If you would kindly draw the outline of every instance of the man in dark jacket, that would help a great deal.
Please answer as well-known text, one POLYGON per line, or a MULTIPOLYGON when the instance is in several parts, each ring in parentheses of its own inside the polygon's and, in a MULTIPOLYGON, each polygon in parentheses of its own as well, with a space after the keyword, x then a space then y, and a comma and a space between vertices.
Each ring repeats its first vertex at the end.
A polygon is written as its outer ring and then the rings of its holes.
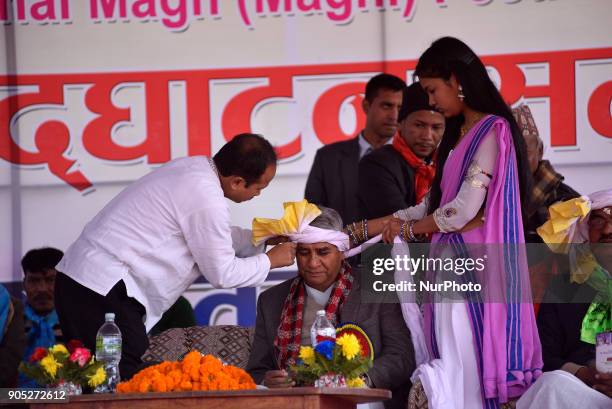
POLYGON ((402 107, 399 115, 400 127, 399 134, 394 137, 392 144, 387 145, 363 158, 359 164, 359 177, 358 200, 361 219, 370 219, 388 215, 398 210, 418 204, 427 193, 435 174, 435 165, 433 161, 433 155, 444 133, 445 123, 443 115, 437 112, 429 105, 428 98, 419 83, 414 83, 405 89, 402 107))
MULTIPOLYGON (((392 390, 393 398, 385 403, 386 408, 405 408, 408 393, 411 387, 410 377, 415 368, 415 358, 410 333, 402 317, 399 301, 394 292, 395 302, 364 302, 362 294, 366 288, 361 286, 360 274, 355 273, 344 260, 343 254, 332 242, 303 243, 299 242, 296 257, 299 275, 263 292, 258 299, 256 328, 247 370, 258 384, 263 384, 269 388, 293 386, 288 376, 287 367, 296 361, 299 346, 311 346, 310 329, 315 319, 317 310, 325 310, 328 316, 333 315, 336 324, 353 323, 361 327, 371 340, 374 356, 372 368, 368 370, 365 381, 368 386, 392 390)), ((342 221, 334 209, 320 207, 322 214, 309 224, 320 229, 342 231, 342 221)))
POLYGON ((356 202, 358 183, 358 164, 360 159, 370 151, 378 149, 389 141, 398 130, 398 116, 402 101, 402 91, 405 87, 404 81, 397 77, 387 74, 379 74, 369 80, 366 86, 365 97, 362 107, 366 115, 366 126, 356 137, 349 140, 334 143, 324 146, 317 151, 305 188, 305 198, 312 203, 332 208, 339 212, 345 224, 358 220, 358 211, 356 202))

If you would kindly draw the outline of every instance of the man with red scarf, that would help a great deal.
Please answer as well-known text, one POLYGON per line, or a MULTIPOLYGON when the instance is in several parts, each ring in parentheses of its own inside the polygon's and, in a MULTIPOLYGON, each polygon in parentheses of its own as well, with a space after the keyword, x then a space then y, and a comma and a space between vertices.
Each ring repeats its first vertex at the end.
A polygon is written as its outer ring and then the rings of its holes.
POLYGON ((384 146, 364 157, 359 164, 359 176, 358 201, 361 218, 368 219, 386 216, 398 210, 416 205, 426 196, 435 175, 435 151, 444 133, 445 123, 443 115, 437 112, 429 105, 428 96, 417 81, 404 90, 403 100, 398 119, 400 124, 399 132, 394 136, 392 144, 384 146))
POLYGON ((319 206, 321 214, 308 224, 320 231, 298 234, 296 256, 298 275, 264 291, 259 297, 257 304, 256 328, 249 360, 246 369, 257 383, 272 388, 295 386, 287 372, 289 366, 296 363, 300 346, 311 345, 310 330, 318 310, 325 310, 328 318, 335 324, 352 323, 359 326, 370 338, 374 354, 373 364, 366 374, 366 384, 370 387, 392 390, 393 398, 384 402, 385 409, 404 409, 411 384, 410 377, 415 368, 414 351, 410 333, 403 320, 399 302, 395 293, 390 293, 384 302, 372 302, 370 298, 366 301, 361 294, 370 291, 368 284, 362 281, 363 274, 353 270, 344 258, 344 254, 333 237, 334 232, 342 233, 343 224, 338 212, 330 208, 319 206), (320 238, 314 235, 323 233, 320 238))

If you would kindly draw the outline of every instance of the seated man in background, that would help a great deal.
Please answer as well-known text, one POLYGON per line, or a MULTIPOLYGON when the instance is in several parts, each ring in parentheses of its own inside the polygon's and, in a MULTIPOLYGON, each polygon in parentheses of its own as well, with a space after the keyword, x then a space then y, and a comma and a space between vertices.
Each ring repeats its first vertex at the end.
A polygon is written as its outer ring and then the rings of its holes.
POLYGON ((542 348, 545 373, 518 402, 517 408, 570 408, 574 407, 605 408, 612 407, 612 373, 599 373, 595 367, 595 332, 612 330, 606 326, 610 319, 611 286, 612 256, 612 189, 594 193, 589 196, 590 213, 582 214, 579 206, 567 206, 573 202, 584 200, 577 199, 557 205, 565 205, 563 212, 571 219, 576 216, 583 216, 565 232, 551 234, 552 224, 567 221, 556 217, 538 230, 545 242, 555 249, 555 244, 569 241, 570 245, 570 277, 565 274, 558 275, 553 281, 540 308, 537 321, 542 348), (578 212, 568 213, 572 208, 578 212), (600 314, 599 309, 607 313, 600 314))
POLYGON ((527 105, 520 105, 512 110, 526 145, 529 166, 533 177, 532 190, 528 211, 529 218, 525 224, 526 243, 542 242, 535 230, 548 220, 548 208, 553 204, 560 201, 566 201, 581 195, 564 182, 564 176, 558 173, 548 160, 543 160, 544 145, 540 136, 530 109, 527 105))
MULTIPOLYGON (((366 381, 367 386, 393 390, 393 399, 385 402, 386 408, 404 408, 410 387, 410 377, 415 368, 414 352, 409 331, 404 323, 399 303, 362 303, 360 292, 360 278, 345 261, 343 251, 348 248, 348 237, 336 243, 329 234, 325 234, 328 241, 317 242, 316 232, 288 236, 298 242, 296 256, 298 276, 266 290, 259 296, 257 307, 256 329, 247 370, 253 377, 255 382, 271 388, 292 386, 286 368, 295 362, 301 345, 311 345, 310 330, 318 310, 326 310, 328 317, 332 314, 336 325, 347 322, 354 323, 362 328, 372 341, 374 353, 373 367, 367 372, 366 381)), ((321 214, 308 225, 321 229, 335 231, 342 237, 342 220, 335 210, 319 206, 321 214)))
POLYGON ((361 219, 372 219, 389 215, 398 210, 407 208, 418 204, 428 192, 435 175, 434 154, 444 133, 445 125, 445 117, 429 105, 429 98, 419 83, 415 82, 404 90, 403 100, 398 119, 400 125, 398 134, 394 135, 392 144, 384 146, 363 157, 359 164, 358 204, 361 219))
MULTIPOLYGON (((56 273, 55 267, 63 257, 63 252, 54 248, 47 247, 28 251, 21 261, 24 276, 23 285, 26 296, 26 301, 24 313, 25 317, 25 329, 27 340, 27 346, 22 359, 27 360, 37 347, 47 348, 59 342, 64 342, 57 314, 55 310, 54 288, 56 273)), ((20 375, 19 386, 37 386, 34 382, 20 375)))
MULTIPOLYGON (((564 177, 556 171, 548 160, 543 160, 544 145, 530 109, 527 105, 520 105, 512 110, 524 140, 527 151, 529 168, 533 178, 531 189, 531 195, 527 212, 528 218, 524 224, 525 228, 525 243, 543 243, 536 230, 548 220, 549 216, 548 210, 550 206, 559 201, 566 201, 581 196, 577 192, 563 182, 564 177)), ((539 311, 539 305, 550 281, 558 272, 559 265, 565 264, 564 260, 553 254, 542 244, 527 246, 531 285, 536 313, 539 311)))
POLYGON ((0 284, 0 388, 6 388, 15 387, 17 383, 17 370, 26 345, 26 341, 23 326, 23 305, 16 299, 11 297, 5 287, 0 284))

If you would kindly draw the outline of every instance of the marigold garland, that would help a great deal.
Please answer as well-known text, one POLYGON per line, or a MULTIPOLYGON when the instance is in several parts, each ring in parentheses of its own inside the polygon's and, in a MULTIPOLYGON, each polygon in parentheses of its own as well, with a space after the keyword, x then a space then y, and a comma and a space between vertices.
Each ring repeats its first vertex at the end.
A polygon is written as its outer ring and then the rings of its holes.
POLYGON ((256 386, 251 376, 245 370, 229 365, 225 365, 218 359, 211 355, 203 355, 197 351, 192 351, 186 355, 182 361, 165 361, 160 364, 145 368, 132 377, 129 381, 118 384, 117 393, 136 393, 182 391, 197 391, 236 390, 255 389, 256 386))

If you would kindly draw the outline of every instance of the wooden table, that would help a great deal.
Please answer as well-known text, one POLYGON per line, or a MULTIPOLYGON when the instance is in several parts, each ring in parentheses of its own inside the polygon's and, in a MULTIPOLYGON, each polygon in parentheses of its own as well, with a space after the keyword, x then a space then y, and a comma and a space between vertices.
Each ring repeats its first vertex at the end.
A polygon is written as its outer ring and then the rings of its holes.
POLYGON ((239 391, 154 393, 138 394, 87 395, 71 397, 68 402, 44 403, 30 403, 29 408, 34 409, 157 409, 163 408, 182 409, 196 408, 201 409, 272 409, 276 408, 285 409, 344 409, 355 408, 358 403, 382 401, 391 398, 391 391, 382 389, 324 388, 303 387, 299 388, 291 388, 239 391))

